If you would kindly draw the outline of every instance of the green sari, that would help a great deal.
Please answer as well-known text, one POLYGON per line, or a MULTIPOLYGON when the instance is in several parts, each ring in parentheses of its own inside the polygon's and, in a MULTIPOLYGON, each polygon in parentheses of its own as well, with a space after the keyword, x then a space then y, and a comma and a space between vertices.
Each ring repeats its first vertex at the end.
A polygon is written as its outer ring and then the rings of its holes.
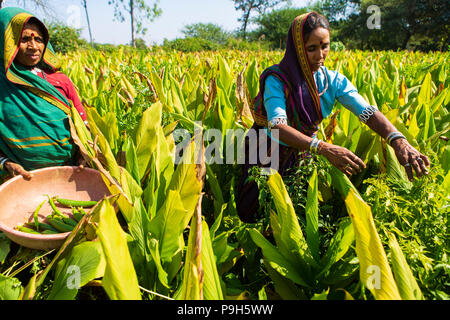
MULTIPOLYGON (((5 8, 0 10, 0 119, 0 151, 12 161, 22 165, 27 171, 50 166, 73 165, 72 160, 76 149, 71 138, 69 121, 71 104, 53 85, 14 62, 24 25, 33 15, 19 8, 5 8)), ((59 69, 61 63, 48 42, 39 67, 43 69, 55 71, 59 69)), ((48 31, 44 29, 47 40, 48 38, 48 31)))

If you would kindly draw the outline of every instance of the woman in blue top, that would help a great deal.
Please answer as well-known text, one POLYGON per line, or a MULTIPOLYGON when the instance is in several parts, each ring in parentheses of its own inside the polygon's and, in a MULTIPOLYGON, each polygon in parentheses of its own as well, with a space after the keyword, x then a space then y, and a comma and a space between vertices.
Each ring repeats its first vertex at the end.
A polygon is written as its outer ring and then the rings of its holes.
MULTIPOLYGON (((406 139, 387 119, 376 107, 369 104, 358 94, 357 90, 347 78, 338 72, 329 70, 323 65, 330 49, 330 29, 328 21, 320 14, 313 12, 299 16, 295 19, 289 31, 285 55, 281 62, 265 70, 260 78, 260 91, 255 100, 255 107, 253 111, 255 122, 253 129, 265 128, 268 136, 276 129, 279 154, 278 172, 283 176, 289 168, 296 164, 300 151, 323 155, 331 164, 349 176, 361 172, 365 165, 361 159, 348 149, 319 140, 316 135, 318 127, 322 120, 330 115, 336 100, 356 115, 363 122, 388 142, 394 150, 400 164, 404 166, 409 179, 413 180, 413 170, 418 177, 428 174, 427 168, 430 164, 429 159, 411 146, 406 139)), ((255 182, 248 179, 248 171, 254 164, 247 163, 244 167, 242 178, 237 189, 237 210, 242 221, 254 223, 259 208, 258 197, 260 193, 255 182)), ((256 152, 259 157, 260 143, 252 152, 247 140, 246 153, 256 152)), ((267 139, 268 143, 263 147, 273 154, 271 139, 267 139)), ((263 159, 258 158, 256 164, 262 166, 263 159)), ((261 133, 257 133, 260 141, 261 133)))

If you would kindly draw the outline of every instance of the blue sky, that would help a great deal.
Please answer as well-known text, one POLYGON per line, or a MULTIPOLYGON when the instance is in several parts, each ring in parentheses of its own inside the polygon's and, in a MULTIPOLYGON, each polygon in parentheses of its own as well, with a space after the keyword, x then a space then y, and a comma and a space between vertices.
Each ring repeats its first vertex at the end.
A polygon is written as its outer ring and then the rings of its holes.
MULTIPOLYGON (((147 44, 156 43, 160 44, 165 38, 169 40, 183 36, 181 31, 185 25, 199 22, 206 23, 212 22, 221 26, 228 31, 232 31, 239 27, 240 12, 235 10, 233 1, 229 0, 160 0, 159 3, 163 14, 153 22, 145 24, 148 29, 147 33, 143 37, 147 44)), ((131 28, 128 21, 121 23, 113 20, 114 16, 113 7, 108 5, 108 0, 88 0, 89 14, 94 41, 101 43, 124 44, 129 42, 131 38, 131 28)), ((80 0, 49 0, 48 4, 55 9, 54 15, 61 21, 69 25, 82 29, 82 38, 89 39, 85 14, 80 0)), ((292 6, 301 7, 308 5, 309 0, 292 0, 292 6)), ((5 6, 18 6, 24 0, 5 0, 5 6)), ((41 19, 48 17, 41 12, 34 12, 41 19)), ((30 5, 26 9, 33 11, 34 7, 30 5)))

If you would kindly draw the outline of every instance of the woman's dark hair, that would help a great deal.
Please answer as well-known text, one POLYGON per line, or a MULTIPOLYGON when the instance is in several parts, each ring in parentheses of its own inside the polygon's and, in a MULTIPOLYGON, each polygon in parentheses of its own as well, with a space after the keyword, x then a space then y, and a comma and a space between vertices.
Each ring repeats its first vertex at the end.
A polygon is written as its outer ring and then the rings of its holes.
POLYGON ((316 12, 311 12, 313 13, 309 14, 305 22, 303 30, 303 34, 305 41, 305 43, 308 39, 310 34, 316 29, 320 27, 324 28, 330 31, 330 26, 328 21, 325 17, 320 14, 316 12))

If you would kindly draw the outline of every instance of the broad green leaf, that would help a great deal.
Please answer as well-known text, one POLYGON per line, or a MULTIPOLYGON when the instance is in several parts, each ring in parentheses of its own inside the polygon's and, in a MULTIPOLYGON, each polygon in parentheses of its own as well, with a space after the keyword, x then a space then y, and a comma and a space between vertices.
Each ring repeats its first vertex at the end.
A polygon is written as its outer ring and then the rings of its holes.
POLYGON ((118 146, 117 143, 119 139, 119 132, 116 115, 111 112, 108 112, 102 116, 99 115, 96 109, 90 107, 89 112, 93 120, 98 128, 103 134, 108 142, 113 153, 117 153, 118 146))
POLYGON ((248 98, 253 99, 257 96, 259 88, 259 79, 256 58, 250 65, 246 72, 245 77, 246 83, 250 97, 248 98))
POLYGON ((219 74, 217 79, 217 83, 219 87, 223 89, 227 95, 230 91, 231 87, 233 84, 234 78, 231 71, 229 66, 225 59, 220 55, 218 56, 219 68, 219 74))
POLYGON ((424 298, 422 293, 410 268, 394 234, 389 232, 389 246, 391 250, 392 263, 394 275, 397 284, 399 289, 400 294, 403 300, 423 300, 424 298))
POLYGON ((68 255, 58 262, 56 269, 55 277, 48 300, 71 300, 75 299, 79 289, 92 280, 103 277, 105 268, 105 261, 103 257, 102 247, 99 242, 85 241, 73 248, 68 255))
POLYGON ((309 180, 308 186, 306 208, 306 239, 309 248, 315 260, 319 261, 319 244, 318 219, 318 182, 317 169, 315 169, 309 180))
POLYGON ((147 239, 148 243, 147 245, 151 254, 154 263, 157 269, 158 275, 158 277, 161 283, 162 284, 167 288, 169 288, 168 279, 168 275, 166 271, 164 269, 162 265, 162 261, 159 252, 159 245, 158 240, 154 238, 148 237, 147 239))
POLYGON ((188 148, 187 147, 180 163, 173 174, 167 190, 171 190, 177 192, 185 209, 188 213, 192 213, 197 203, 202 187, 202 183, 198 181, 197 177, 196 158, 196 151, 193 141, 188 148))
POLYGON ((125 153, 126 157, 126 169, 137 182, 140 182, 141 174, 140 176, 138 162, 137 158, 136 151, 133 141, 130 137, 128 137, 126 145, 125 153))
POLYGON ((4 276, 0 273, 0 300, 18 300, 20 297, 24 289, 23 288, 20 281, 16 278, 12 278, 4 276))
POLYGON ((103 134, 99 129, 96 124, 91 112, 88 108, 86 112, 92 135, 97 138, 97 143, 106 161, 106 166, 112 177, 119 181, 120 179, 120 170, 115 158, 115 156, 112 151, 108 142, 103 134))
POLYGON ((315 277, 319 278, 323 274, 327 272, 331 266, 340 260, 347 252, 355 240, 355 236, 353 226, 350 220, 346 220, 339 224, 339 228, 331 240, 327 251, 323 257, 321 262, 323 266, 321 272, 315 277))
POLYGON ((385 252, 374 223, 370 207, 367 205, 353 189, 349 189, 348 193, 345 197, 345 203, 353 224, 356 242, 356 251, 360 264, 360 277, 362 282, 369 290, 377 300, 402 300, 399 291, 389 266, 385 252))
POLYGON ((214 253, 211 241, 211 237, 207 223, 203 219, 202 224, 202 236, 201 259, 202 267, 204 272, 204 276, 203 291, 204 299, 209 300, 223 300, 224 298, 218 272, 214 253))
POLYGON ((136 155, 138 162, 140 177, 141 180, 145 175, 149 168, 151 155, 157 148, 158 139, 162 138, 160 134, 162 107, 161 103, 156 103, 142 113, 142 116, 132 135, 133 140, 136 151, 136 155))
POLYGON ((268 178, 268 185, 276 208, 278 220, 281 228, 277 244, 283 255, 293 260, 297 259, 303 267, 304 271, 308 270, 312 266, 316 265, 302 231, 298 222, 292 202, 281 177, 279 173, 276 172, 268 178))
POLYGON ((151 74, 151 80, 155 90, 158 98, 164 106, 165 107, 167 108, 169 112, 174 112, 173 107, 168 105, 166 97, 167 95, 164 89, 161 77, 160 77, 155 70, 151 74))
POLYGON ((430 101, 432 96, 432 77, 430 73, 427 73, 423 82, 420 89, 418 96, 418 103, 419 107, 426 104, 427 106, 430 101))
POLYGON ((264 259, 264 265, 275 287, 275 291, 279 294, 282 299, 287 300, 306 300, 307 298, 305 294, 300 287, 291 280, 283 276, 270 266, 266 259, 264 259))
POLYGON ((268 264, 280 274, 296 283, 306 287, 310 287, 307 281, 303 278, 304 276, 299 272, 299 268, 291 264, 289 260, 287 259, 281 254, 279 249, 274 246, 266 239, 255 229, 249 229, 248 231, 252 239, 258 247, 262 248, 263 255, 268 264))
POLYGON ((117 219, 115 211, 109 201, 105 200, 98 207, 99 222, 98 223, 97 234, 100 240, 103 250, 106 262, 105 272, 103 277, 102 284, 110 299, 115 300, 140 300, 141 298, 137 277, 129 251, 127 243, 127 238, 125 233, 122 229, 117 219))
POLYGON ((173 256, 180 252, 184 246, 184 242, 182 239, 183 233, 189 222, 193 214, 193 210, 187 211, 184 207, 179 193, 173 190, 169 190, 166 201, 153 219, 150 221, 149 226, 150 237, 158 240, 160 256, 163 262, 171 262, 173 256))

